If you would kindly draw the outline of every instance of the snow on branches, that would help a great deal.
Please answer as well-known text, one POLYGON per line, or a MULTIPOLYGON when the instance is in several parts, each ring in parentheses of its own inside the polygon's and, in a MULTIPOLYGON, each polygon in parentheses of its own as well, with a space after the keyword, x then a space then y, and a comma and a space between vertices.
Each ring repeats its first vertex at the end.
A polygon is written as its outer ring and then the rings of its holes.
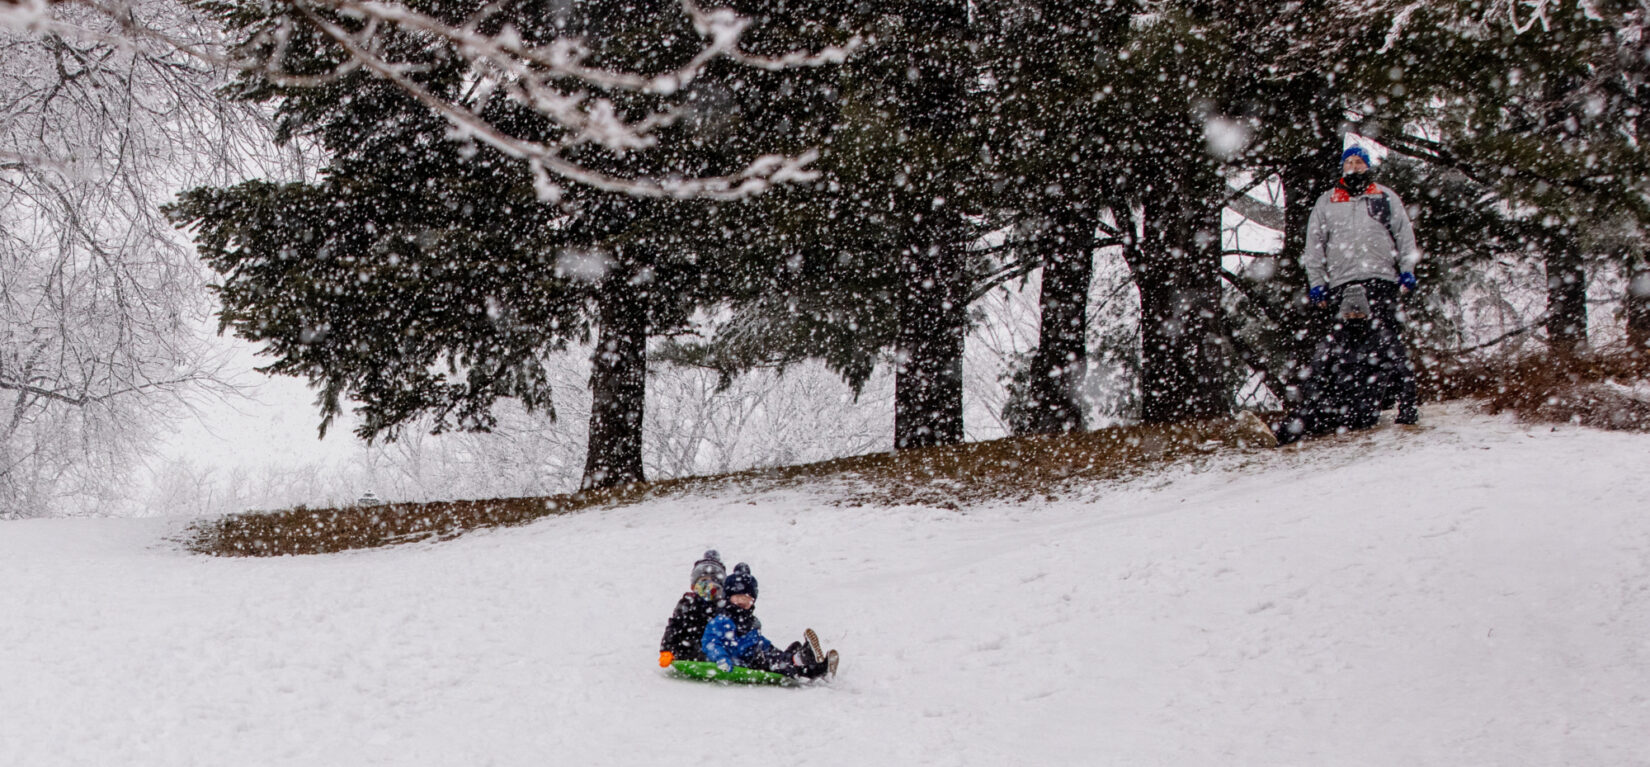
POLYGON ((717 176, 627 176, 596 170, 567 157, 568 149, 593 144, 619 156, 653 147, 657 131, 677 120, 681 109, 669 100, 700 76, 711 63, 721 58, 768 71, 842 63, 860 44, 859 37, 815 50, 764 56, 746 51, 741 44, 751 20, 726 9, 704 9, 692 0, 678 2, 699 38, 697 53, 681 65, 661 72, 624 71, 590 64, 591 50, 584 39, 568 36, 543 43, 528 42, 511 24, 498 25, 501 3, 489 3, 457 24, 417 11, 403 3, 374 0, 287 0, 292 11, 242 49, 261 52, 255 56, 227 56, 162 31, 131 23, 126 0, 0 0, 0 26, 44 35, 107 35, 66 21, 56 7, 74 5, 114 20, 129 38, 158 41, 187 54, 235 70, 252 70, 279 87, 320 84, 362 69, 395 84, 450 123, 455 140, 481 142, 529 164, 540 198, 558 198, 563 181, 644 197, 735 199, 758 193, 774 184, 811 179, 816 151, 759 156, 738 172, 717 176), (447 45, 468 63, 470 86, 460 99, 439 94, 421 84, 415 75, 421 65, 398 60, 385 40, 393 33, 411 34, 447 45), (553 141, 513 135, 482 116, 489 98, 503 96, 540 114, 562 129, 553 141), (283 55, 300 26, 329 40, 347 55, 329 71, 296 73, 282 69, 283 55), (604 93, 623 92, 660 97, 661 106, 642 115, 626 117, 604 93))
POLYGON ((140 0, 118 21, 75 5, 46 6, 37 0, 33 5, 0 4, 7 26, 0 26, 0 409, 0 518, 56 513, 115 494, 127 469, 167 420, 191 406, 196 396, 231 391, 221 374, 223 361, 199 335, 209 311, 201 273, 190 251, 158 209, 177 187, 238 177, 251 168, 279 166, 281 158, 267 150, 268 120, 253 105, 224 103, 217 91, 222 75, 171 47, 125 35, 123 28, 158 29, 179 40, 208 40, 201 18, 171 0, 140 0), (59 33, 72 26, 85 34, 59 33))

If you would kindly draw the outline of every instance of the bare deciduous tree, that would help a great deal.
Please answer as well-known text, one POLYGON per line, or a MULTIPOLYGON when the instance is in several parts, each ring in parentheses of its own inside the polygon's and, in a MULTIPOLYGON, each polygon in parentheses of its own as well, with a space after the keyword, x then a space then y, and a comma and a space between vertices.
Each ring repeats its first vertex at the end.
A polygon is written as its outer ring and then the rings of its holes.
POLYGON ((198 19, 174 2, 131 4, 122 22, 73 6, 53 10, 64 22, 106 34, 67 37, 49 31, 19 34, 0 25, 0 398, 0 518, 90 510, 117 493, 127 459, 153 436, 160 417, 217 380, 215 360, 200 332, 209 310, 200 267, 157 209, 176 189, 242 170, 265 145, 260 116, 246 107, 226 104, 213 92, 224 77, 194 57, 139 39, 115 40, 123 27, 146 26, 206 49, 212 39, 198 19))

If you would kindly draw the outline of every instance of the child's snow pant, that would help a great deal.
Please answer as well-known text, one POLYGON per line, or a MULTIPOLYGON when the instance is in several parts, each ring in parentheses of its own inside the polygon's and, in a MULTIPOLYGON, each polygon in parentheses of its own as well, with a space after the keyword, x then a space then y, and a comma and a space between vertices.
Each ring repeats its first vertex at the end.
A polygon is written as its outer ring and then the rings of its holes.
POLYGON ((1278 433, 1285 442, 1308 434, 1322 434, 1342 428, 1361 429, 1375 425, 1384 401, 1396 402, 1401 422, 1414 422, 1417 404, 1416 379, 1400 334, 1397 313, 1398 286, 1390 281, 1373 279, 1331 288, 1327 296, 1332 311, 1338 308, 1347 287, 1362 285, 1369 300, 1370 316, 1365 319, 1334 319, 1316 349, 1301 386, 1299 400, 1278 433))

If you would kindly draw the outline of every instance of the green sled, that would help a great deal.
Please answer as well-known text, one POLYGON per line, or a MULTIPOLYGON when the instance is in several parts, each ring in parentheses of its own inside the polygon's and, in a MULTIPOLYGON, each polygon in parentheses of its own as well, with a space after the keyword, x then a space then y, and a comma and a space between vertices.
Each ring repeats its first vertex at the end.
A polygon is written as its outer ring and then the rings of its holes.
POLYGON ((697 661, 675 661, 670 667, 670 673, 681 678, 729 684, 794 686, 800 685, 800 680, 777 673, 737 666, 728 671, 721 670, 713 662, 697 661))

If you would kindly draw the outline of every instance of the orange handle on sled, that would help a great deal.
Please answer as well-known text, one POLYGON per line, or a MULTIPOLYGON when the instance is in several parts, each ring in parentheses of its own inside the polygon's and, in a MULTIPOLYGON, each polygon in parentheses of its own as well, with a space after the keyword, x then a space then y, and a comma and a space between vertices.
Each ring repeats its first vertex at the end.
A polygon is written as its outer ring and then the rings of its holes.
POLYGON ((674 661, 673 653, 668 651, 662 651, 659 656, 659 666, 662 668, 667 668, 671 666, 674 661))

